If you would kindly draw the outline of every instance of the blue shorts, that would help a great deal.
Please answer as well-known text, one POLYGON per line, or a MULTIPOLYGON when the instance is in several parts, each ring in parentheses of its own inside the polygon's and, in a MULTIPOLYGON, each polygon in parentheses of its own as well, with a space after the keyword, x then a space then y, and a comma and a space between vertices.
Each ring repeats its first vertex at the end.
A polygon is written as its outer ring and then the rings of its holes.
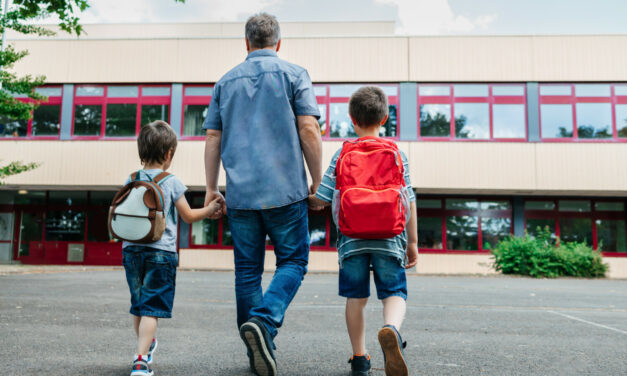
POLYGON ((148 316, 160 318, 171 318, 175 289, 176 269, 178 262, 178 255, 174 252, 165 251, 145 246, 133 246, 123 248, 123 263, 126 273, 127 282, 130 290, 131 300, 130 314, 137 316, 148 316))
POLYGON ((339 295, 348 298, 366 298, 370 296, 370 270, 373 271, 375 284, 377 292, 378 299, 382 300, 391 296, 398 296, 407 299, 407 284, 405 270, 396 258, 391 256, 374 253, 365 253, 347 257, 343 262, 339 272, 339 295))

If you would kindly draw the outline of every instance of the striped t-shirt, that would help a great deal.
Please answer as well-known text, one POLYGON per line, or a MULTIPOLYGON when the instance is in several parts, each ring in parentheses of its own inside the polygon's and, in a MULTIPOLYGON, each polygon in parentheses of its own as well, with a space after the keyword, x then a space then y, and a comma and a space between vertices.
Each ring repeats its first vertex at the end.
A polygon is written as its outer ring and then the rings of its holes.
MULTIPOLYGON (((338 235, 337 241, 338 259, 341 268, 344 259, 351 256, 364 253, 377 253, 386 254, 397 258, 400 264, 404 267, 407 242, 406 229, 400 234, 392 238, 384 239, 363 239, 351 238, 342 234, 335 224, 338 235)), ((331 203, 333 200, 336 183, 336 164, 342 149, 340 148, 334 155, 329 166, 324 175, 321 183, 316 192, 315 196, 324 201, 331 203)), ((410 202, 415 201, 415 197, 410 180, 408 160, 404 153, 400 150, 404 169, 404 177, 410 202)))

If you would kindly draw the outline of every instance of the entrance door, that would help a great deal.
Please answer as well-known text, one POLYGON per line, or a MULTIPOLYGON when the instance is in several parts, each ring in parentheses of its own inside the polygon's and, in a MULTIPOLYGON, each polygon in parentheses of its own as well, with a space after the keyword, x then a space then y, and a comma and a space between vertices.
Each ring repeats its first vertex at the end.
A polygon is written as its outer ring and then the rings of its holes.
POLYGON ((27 264, 43 264, 45 259, 45 254, 43 242, 43 238, 44 220, 42 211, 31 211, 21 210, 15 223, 19 223, 15 230, 14 241, 15 259, 27 264))
POLYGON ((12 253, 13 245, 13 220, 14 216, 13 212, 0 212, 0 263, 10 263, 13 259, 13 251, 12 253))

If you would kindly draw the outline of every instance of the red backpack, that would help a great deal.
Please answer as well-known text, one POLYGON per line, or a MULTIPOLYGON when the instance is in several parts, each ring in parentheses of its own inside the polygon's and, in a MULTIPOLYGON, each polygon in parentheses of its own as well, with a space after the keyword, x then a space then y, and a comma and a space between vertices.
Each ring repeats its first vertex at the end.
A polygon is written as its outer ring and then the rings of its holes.
POLYGON ((404 230, 409 214, 409 202, 404 177, 404 169, 401 155, 397 146, 394 142, 375 137, 364 137, 354 141, 345 141, 336 164, 336 190, 334 204, 334 211, 340 231, 346 236, 365 239, 390 238, 400 234, 404 230))

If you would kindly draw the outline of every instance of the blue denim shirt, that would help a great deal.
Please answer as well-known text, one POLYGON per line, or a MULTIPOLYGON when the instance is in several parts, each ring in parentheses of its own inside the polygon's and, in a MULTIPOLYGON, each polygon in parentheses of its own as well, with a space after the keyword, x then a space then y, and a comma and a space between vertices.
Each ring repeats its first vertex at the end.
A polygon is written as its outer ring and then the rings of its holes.
POLYGON ((284 206, 307 198, 308 190, 303 156, 298 131, 296 116, 303 115, 320 116, 312 84, 307 71, 301 67, 278 58, 274 50, 262 49, 251 52, 245 60, 223 76, 214 87, 214 93, 202 128, 222 131, 221 156, 226 175, 226 203, 228 208, 256 210, 284 206))

